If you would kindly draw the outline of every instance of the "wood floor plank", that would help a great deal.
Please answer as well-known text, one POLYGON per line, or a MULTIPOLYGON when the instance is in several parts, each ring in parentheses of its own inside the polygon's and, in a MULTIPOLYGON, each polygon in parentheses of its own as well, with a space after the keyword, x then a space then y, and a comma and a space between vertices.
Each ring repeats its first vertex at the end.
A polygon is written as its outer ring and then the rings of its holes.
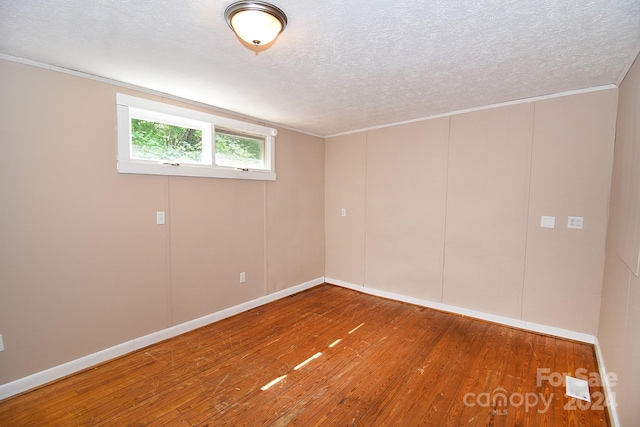
MULTIPOLYGON (((302 412, 307 423, 311 421, 320 408, 326 408, 326 398, 333 395, 333 387, 360 381, 366 381, 367 375, 371 375, 369 362, 386 344, 397 323, 400 323, 403 317, 407 316, 404 309, 399 307, 391 307, 391 310, 386 310, 387 320, 384 325, 375 324, 371 325, 359 319, 334 337, 342 336, 341 346, 326 351, 322 358, 297 372, 293 372, 276 388, 268 390, 262 397, 267 400, 263 408, 267 414, 277 414, 276 424, 283 423, 282 417, 289 419, 292 425, 296 425, 297 415, 302 412), (283 408, 290 409, 288 414, 283 414, 283 408), (345 381, 345 373, 351 375, 350 379, 345 381), (359 325, 363 325, 350 334, 349 332, 359 325), (357 377, 354 372, 360 373, 357 377), (287 403, 286 407, 282 402, 287 403)), ((261 414, 254 414, 246 421, 244 416, 233 421, 245 425, 253 425, 262 419, 261 414)), ((298 360, 302 362, 310 355, 308 354, 298 360)), ((376 316, 381 312, 379 306, 376 316)), ((385 306, 391 303, 385 300, 385 306)))
MULTIPOLYGON (((0 424, 4 426, 46 425, 51 426, 225 426, 371 425, 482 426, 608 426, 606 410, 580 403, 575 410, 567 410, 563 384, 537 380, 541 369, 549 375, 559 372, 575 374, 577 369, 598 372, 592 345, 542 335, 360 293, 331 285, 321 285, 151 346, 24 394, 0 401, 0 424), (514 398, 536 396, 551 402, 547 409, 540 402, 530 407, 514 398), (276 379, 270 389, 261 389, 276 379)), ((590 388, 593 397, 603 392, 600 383, 590 388)))
MULTIPOLYGON (((307 340, 305 336, 288 334, 283 330, 283 335, 269 357, 268 369, 261 369, 256 377, 256 369, 246 369, 247 375, 240 372, 231 374, 232 380, 216 395, 209 399, 213 405, 222 409, 218 415, 231 419, 237 424, 242 422, 232 417, 241 417, 249 424, 251 415, 247 415, 241 408, 245 408, 247 398, 253 402, 261 402, 260 407, 264 406, 263 410, 269 412, 265 405, 276 402, 270 395, 274 393, 275 387, 267 392, 263 392, 259 389, 275 378, 286 374, 290 376, 277 386, 279 387, 284 383, 290 383, 295 377, 300 378, 309 369, 304 369, 294 375, 291 372, 294 367, 319 351, 325 348, 337 339, 340 334, 344 335, 350 330, 361 323, 361 318, 354 318, 350 315, 345 315, 349 310, 343 309, 338 317, 341 321, 335 324, 335 329, 330 328, 325 324, 317 324, 325 333, 317 335, 317 343, 311 346, 307 345, 300 351, 291 352, 292 349, 300 350, 297 346, 302 342, 307 340), (249 394, 236 393, 238 388, 242 390, 249 390, 249 394)), ((187 408, 183 407, 179 409, 188 416, 190 421, 194 423, 202 422, 211 416, 211 413, 201 413, 198 408, 187 408)), ((364 318, 371 314, 380 304, 376 304, 369 306, 360 306, 359 311, 364 318)), ((274 415, 278 412, 273 410, 274 415)))
MULTIPOLYGON (((532 412, 537 410, 540 406, 540 402, 536 400, 536 406, 530 406, 532 397, 538 398, 536 391, 537 386, 535 376, 537 365, 534 361, 536 356, 534 350, 535 334, 526 332, 521 332, 521 339, 516 342, 512 350, 513 358, 513 362, 509 369, 510 374, 509 381, 505 383, 506 394, 509 400, 509 406, 506 416, 498 416, 495 418, 499 425, 509 426, 514 425, 525 425, 527 419, 532 412)), ((536 418, 535 423, 539 423, 536 418)))
POLYGON ((540 372, 549 366, 551 351, 545 359, 545 349, 547 337, 543 335, 535 335, 532 345, 533 353, 527 380, 528 385, 525 403, 525 411, 523 424, 527 425, 548 426, 553 426, 552 412, 548 409, 547 402, 551 402, 552 396, 548 385, 539 380, 540 372), (535 407, 530 407, 529 403, 535 401, 539 404, 535 407))
MULTIPOLYGON (((551 402, 547 408, 544 403, 542 409, 546 414, 541 425, 547 425, 551 427, 555 425, 561 425, 562 420, 556 418, 557 411, 555 411, 553 406, 555 396, 554 394, 555 390, 549 381, 545 381, 542 379, 544 371, 554 372, 557 370, 555 362, 556 340, 554 337, 546 336, 544 338, 544 349, 541 349, 543 353, 538 353, 539 365, 536 370, 536 384, 541 386, 542 390, 540 395, 544 402, 551 402)), ((558 405, 558 409, 560 409, 560 405, 558 405)))
POLYGON ((410 339, 404 338, 401 334, 393 333, 390 338, 388 333, 393 331, 385 330, 383 335, 384 341, 380 341, 375 353, 367 359, 367 363, 356 367, 350 374, 352 378, 337 395, 340 400, 327 416, 326 421, 328 425, 336 424, 344 415, 344 408, 349 407, 347 415, 351 422, 366 425, 379 417, 379 413, 389 402, 389 398, 393 398, 412 372, 419 367, 424 357, 422 351, 415 351, 420 347, 426 350, 435 346, 439 340, 425 341, 423 335, 435 336, 436 330, 425 324, 414 324, 412 319, 403 319, 399 326, 403 330, 415 330, 410 339), (392 364, 397 369, 388 369, 392 364))
POLYGON ((507 386, 504 379, 513 368, 512 362, 515 358, 513 352, 513 341, 521 338, 519 331, 494 325, 486 331, 490 334, 485 344, 479 348, 476 353, 478 355, 473 364, 469 366, 466 377, 460 378, 458 393, 452 397, 452 404, 453 408, 449 411, 447 425, 467 424, 484 425, 494 425, 493 418, 503 416, 502 412, 506 409, 496 395, 507 386), (468 390, 483 390, 480 393, 468 390), (463 405, 456 404, 461 401, 463 405))
POLYGON ((502 343, 507 340, 509 330, 500 326, 474 322, 475 335, 479 336, 484 331, 485 336, 480 339, 479 346, 474 346, 472 355, 476 356, 469 359, 462 370, 464 375, 458 378, 458 389, 451 399, 451 408, 446 415, 446 424, 451 425, 463 424, 468 425, 479 425, 478 420, 482 418, 490 419, 493 408, 490 392, 494 389, 495 378, 494 363, 500 359, 501 353, 500 348, 502 343))
MULTIPOLYGON (((445 334, 431 353, 419 363, 420 375, 413 376, 415 393, 404 400, 403 411, 394 411, 412 425, 437 425, 442 423, 447 414, 447 409, 451 403, 451 399, 459 387, 461 378, 468 375, 470 366, 477 359, 482 346, 481 342, 486 342, 491 334, 489 330, 475 330, 474 320, 459 318, 445 334), (467 337, 467 339, 446 340, 444 336, 450 335, 467 337), (413 405, 405 406, 411 399, 415 401, 413 405)), ((394 412, 382 414, 376 419, 386 421, 393 418, 394 412)))

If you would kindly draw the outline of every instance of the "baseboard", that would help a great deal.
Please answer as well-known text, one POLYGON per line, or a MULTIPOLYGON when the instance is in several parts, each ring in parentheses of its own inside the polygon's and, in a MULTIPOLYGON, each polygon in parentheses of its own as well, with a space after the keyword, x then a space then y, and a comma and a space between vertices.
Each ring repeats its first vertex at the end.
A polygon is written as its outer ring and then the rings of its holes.
MULTIPOLYGON (((372 295, 404 302, 493 322, 530 331, 542 333, 596 345, 596 352, 601 371, 605 370, 603 361, 595 336, 568 330, 463 308, 375 289, 353 284, 336 279, 321 277, 220 311, 137 338, 31 375, 0 386, 0 399, 4 399, 90 367, 195 329, 313 287, 325 282, 372 295)), ((610 413, 613 420, 617 421, 617 413, 614 405, 609 407, 610 413)), ((607 397, 614 396, 607 381, 605 384, 607 397)))
POLYGON ((26 391, 115 358, 156 343, 254 308, 324 283, 324 276, 238 305, 199 318, 140 337, 48 369, 8 383, 0 385, 0 400, 26 391))
POLYGON ((74 373, 134 351, 134 339, 80 358, 65 363, 8 383, 0 385, 0 400, 13 396, 74 373))
POLYGON ((595 344, 596 340, 595 336, 587 334, 550 326, 529 322, 523 320, 511 318, 445 304, 384 291, 353 284, 336 279, 326 277, 325 282, 372 295, 404 302, 448 312, 462 315, 534 332, 541 333, 574 340, 591 344, 595 344))
POLYGON ((596 353, 596 356, 605 395, 605 400, 608 411, 610 424, 614 427, 621 427, 617 410, 617 401, 611 385, 601 349, 597 337, 594 345, 596 353))

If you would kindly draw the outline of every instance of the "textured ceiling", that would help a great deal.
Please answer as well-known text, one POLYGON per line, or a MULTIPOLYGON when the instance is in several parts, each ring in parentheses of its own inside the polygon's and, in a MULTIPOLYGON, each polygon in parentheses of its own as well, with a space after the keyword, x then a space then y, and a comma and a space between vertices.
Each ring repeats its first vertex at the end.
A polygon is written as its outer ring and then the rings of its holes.
POLYGON ((174 95, 321 136, 330 135, 518 99, 618 83, 638 52, 640 40, 640 0, 440 0, 420 1, 398 0, 273 0, 289 17, 289 25, 273 46, 257 55, 240 43, 227 26, 222 13, 231 0, 0 0, 0 53, 104 77, 174 95))

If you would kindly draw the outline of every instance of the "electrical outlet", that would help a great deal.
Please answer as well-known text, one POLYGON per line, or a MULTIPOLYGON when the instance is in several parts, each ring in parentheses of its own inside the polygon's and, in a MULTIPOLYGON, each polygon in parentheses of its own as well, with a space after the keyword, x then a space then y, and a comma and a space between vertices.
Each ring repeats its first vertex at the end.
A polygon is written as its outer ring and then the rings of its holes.
POLYGON ((240 275, 240 283, 245 283, 246 281, 246 274, 245 272, 241 272, 240 275))
POLYGON ((0 351, 4 351, 4 349, 3 338, 1 334, 0 335, 0 351))
POLYGON ((347 213, 346 208, 342 208, 341 211, 341 216, 344 217, 348 214, 347 213))
POLYGON ((568 222, 567 227, 570 229, 583 229, 583 217, 579 217, 569 216, 568 218, 568 222))

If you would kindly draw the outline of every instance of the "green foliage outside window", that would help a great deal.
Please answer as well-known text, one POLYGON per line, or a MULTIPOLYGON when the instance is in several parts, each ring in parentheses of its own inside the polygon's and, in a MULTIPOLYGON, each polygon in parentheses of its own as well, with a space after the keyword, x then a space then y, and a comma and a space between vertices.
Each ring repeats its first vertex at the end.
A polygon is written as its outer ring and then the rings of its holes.
MULTIPOLYGON (((132 158, 155 160, 167 162, 181 162, 198 163, 202 162, 202 130, 189 128, 163 123, 131 118, 132 158)), ((235 167, 263 167, 263 139, 222 131, 215 134, 216 165, 235 167)))
POLYGON ((215 138, 216 144, 216 163, 224 166, 253 167, 262 165, 263 140, 249 137, 220 132, 216 132, 215 138))
POLYGON ((200 130, 132 118, 131 123, 132 151, 132 157, 143 159, 149 159, 165 161, 182 161, 201 162, 202 158, 202 131, 200 130))

